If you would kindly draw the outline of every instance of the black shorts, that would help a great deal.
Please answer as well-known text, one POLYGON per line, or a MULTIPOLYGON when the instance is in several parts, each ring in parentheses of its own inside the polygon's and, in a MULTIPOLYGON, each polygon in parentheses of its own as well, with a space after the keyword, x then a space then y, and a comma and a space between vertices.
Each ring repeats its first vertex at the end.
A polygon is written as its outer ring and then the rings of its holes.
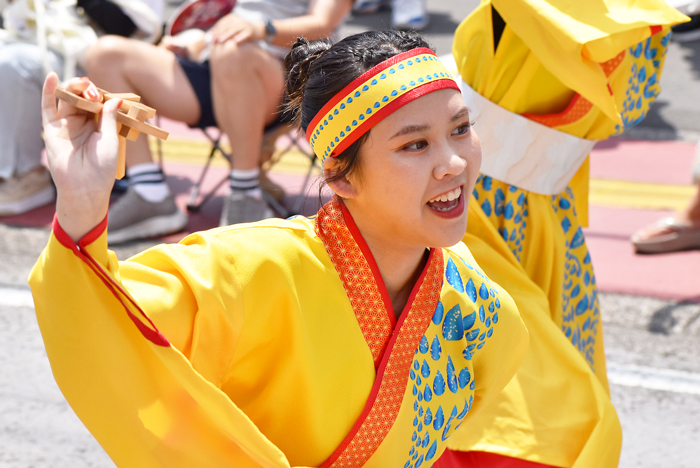
POLYGON ((214 127, 218 126, 214 113, 213 108, 211 86, 211 75, 209 61, 201 63, 192 61, 186 58, 176 55, 178 62, 186 75, 192 87, 200 105, 200 118, 198 122, 190 127, 195 128, 201 128, 214 127))

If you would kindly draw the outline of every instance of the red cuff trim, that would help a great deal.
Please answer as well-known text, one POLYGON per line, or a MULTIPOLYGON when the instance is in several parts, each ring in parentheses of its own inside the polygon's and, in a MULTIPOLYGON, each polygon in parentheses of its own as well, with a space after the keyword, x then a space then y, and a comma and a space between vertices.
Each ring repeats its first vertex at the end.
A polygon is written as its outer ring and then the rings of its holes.
POLYGON ((61 245, 75 252, 77 252, 78 247, 85 247, 96 241, 107 229, 108 220, 108 216, 106 215, 102 222, 81 238, 79 242, 75 243, 72 239, 63 229, 57 219, 57 214, 54 214, 54 217, 52 225, 52 229, 56 238, 61 245))
POLYGON ((121 304, 129 317, 140 332, 148 340, 158 346, 169 347, 170 343, 164 335, 160 332, 152 321, 131 297, 103 268, 84 248, 97 240, 107 230, 107 217, 88 233, 76 244, 63 229, 54 214, 53 227, 54 235, 61 245, 69 249, 90 268, 112 294, 121 304), (145 323, 132 312, 127 302, 131 304, 147 323, 145 323))

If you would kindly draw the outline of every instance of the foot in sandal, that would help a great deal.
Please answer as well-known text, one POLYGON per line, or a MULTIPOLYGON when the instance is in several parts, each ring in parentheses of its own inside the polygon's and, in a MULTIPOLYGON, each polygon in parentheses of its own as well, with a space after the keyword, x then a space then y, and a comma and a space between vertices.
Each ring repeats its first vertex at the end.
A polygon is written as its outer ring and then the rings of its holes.
POLYGON ((653 224, 643 228, 635 233, 632 237, 631 240, 637 253, 646 253, 648 254, 673 252, 692 249, 700 249, 700 220, 683 219, 672 217, 668 217, 660 220, 653 224))

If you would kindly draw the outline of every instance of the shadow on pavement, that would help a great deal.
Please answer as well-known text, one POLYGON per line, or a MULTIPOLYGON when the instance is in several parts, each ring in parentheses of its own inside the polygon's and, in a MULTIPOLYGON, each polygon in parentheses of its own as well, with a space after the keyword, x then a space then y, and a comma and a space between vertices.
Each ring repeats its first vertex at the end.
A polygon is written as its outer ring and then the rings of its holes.
POLYGON ((672 303, 657 310, 653 314, 647 328, 649 332, 657 334, 668 335, 672 334, 674 328, 678 322, 678 318, 673 315, 675 311, 686 306, 700 303, 700 296, 696 296, 684 300, 672 303))
MULTIPOLYGON (((683 43, 679 43, 680 46, 686 54, 684 58, 692 67, 694 72, 694 76, 696 79, 700 79, 700 41, 694 41, 696 42, 683 43)), ((700 103, 697 104, 700 106, 700 103)))

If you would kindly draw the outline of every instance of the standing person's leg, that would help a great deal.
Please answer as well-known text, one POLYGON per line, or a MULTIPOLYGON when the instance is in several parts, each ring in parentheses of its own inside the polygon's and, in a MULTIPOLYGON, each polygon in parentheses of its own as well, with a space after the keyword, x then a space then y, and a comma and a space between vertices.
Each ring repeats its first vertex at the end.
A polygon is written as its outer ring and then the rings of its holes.
MULTIPOLYGON (((89 50, 87 58, 87 73, 91 80, 100 87, 113 92, 131 92, 140 95, 144 103, 157 109, 160 115, 190 124, 196 123, 200 116, 200 106, 194 91, 174 54, 164 49, 139 41, 113 36, 107 36, 100 39, 95 47, 89 50)), ((146 135, 142 135, 135 141, 127 144, 127 173, 131 184, 127 193, 110 208, 109 223, 109 239, 111 243, 125 242, 134 239, 157 236, 181 230, 187 223, 187 216, 178 209, 161 170, 153 160, 146 135)))
POLYGON ((259 185, 261 144, 265 125, 276 120, 283 93, 284 75, 280 60, 253 44, 236 45, 230 41, 213 47, 211 54, 212 93, 214 114, 219 126, 229 137, 232 147, 231 193, 226 198, 220 224, 225 225, 242 222, 252 222, 272 216, 272 211, 262 199, 259 185))
MULTIPOLYGON (((42 129, 40 109, 41 92, 44 75, 40 50, 36 45, 20 43, 0 45, 0 136, 0 216, 22 213, 51 202, 55 199, 55 193, 49 173, 41 164, 41 155, 44 145, 41 135, 42 129)), ((62 69, 62 59, 57 55, 49 51, 49 60, 52 67, 60 73, 62 69)))

